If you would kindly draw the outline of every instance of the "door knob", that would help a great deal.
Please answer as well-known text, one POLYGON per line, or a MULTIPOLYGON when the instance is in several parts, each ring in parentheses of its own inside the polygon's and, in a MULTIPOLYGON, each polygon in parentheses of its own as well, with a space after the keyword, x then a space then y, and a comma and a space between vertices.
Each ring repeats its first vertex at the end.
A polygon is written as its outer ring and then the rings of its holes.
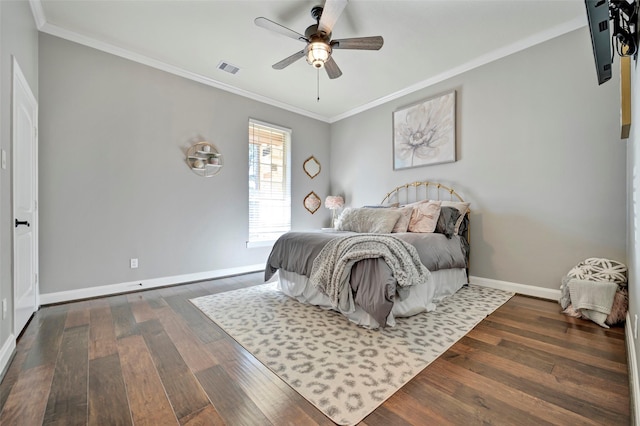
POLYGON ((25 226, 30 227, 30 223, 27 221, 19 221, 16 217, 15 222, 15 226, 16 228, 21 225, 27 225, 25 226))

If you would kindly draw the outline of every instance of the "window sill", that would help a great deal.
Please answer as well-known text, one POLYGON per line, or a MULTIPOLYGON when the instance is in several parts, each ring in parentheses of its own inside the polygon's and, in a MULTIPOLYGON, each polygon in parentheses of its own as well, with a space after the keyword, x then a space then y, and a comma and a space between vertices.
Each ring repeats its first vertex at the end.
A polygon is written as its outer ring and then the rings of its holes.
POLYGON ((249 248, 254 248, 271 247, 275 244, 275 240, 269 240, 267 241, 247 241, 246 243, 246 247, 249 248))

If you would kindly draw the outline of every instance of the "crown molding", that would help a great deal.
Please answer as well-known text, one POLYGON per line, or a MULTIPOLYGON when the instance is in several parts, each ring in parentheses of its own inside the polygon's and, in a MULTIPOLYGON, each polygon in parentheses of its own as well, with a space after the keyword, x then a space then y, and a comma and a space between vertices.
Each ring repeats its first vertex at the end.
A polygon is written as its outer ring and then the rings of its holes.
POLYGON ((563 35, 581 28, 587 25, 586 18, 582 17, 565 22, 561 25, 552 28, 488 53, 466 63, 401 90, 368 103, 341 114, 329 118, 329 123, 333 123, 389 102, 436 84, 466 72, 526 49, 563 35))
POLYGON ((29 0, 30 7, 33 15, 36 26, 39 31, 46 23, 46 17, 42 5, 41 0, 29 0))
POLYGON ((426 88, 474 69, 526 49, 587 26, 586 17, 579 17, 552 28, 488 53, 466 63, 407 87, 401 90, 362 105, 340 114, 330 117, 322 115, 251 92, 227 84, 208 77, 111 44, 48 23, 40 0, 29 0, 34 18, 39 31, 127 59, 185 78, 269 105, 327 123, 334 123, 426 88))
POLYGON ((113 45, 45 22, 39 29, 41 32, 83 45, 157 69, 222 90, 247 98, 321 121, 328 122, 328 117, 317 114, 273 99, 226 84, 216 80, 152 58, 147 56, 136 53, 130 50, 113 45))

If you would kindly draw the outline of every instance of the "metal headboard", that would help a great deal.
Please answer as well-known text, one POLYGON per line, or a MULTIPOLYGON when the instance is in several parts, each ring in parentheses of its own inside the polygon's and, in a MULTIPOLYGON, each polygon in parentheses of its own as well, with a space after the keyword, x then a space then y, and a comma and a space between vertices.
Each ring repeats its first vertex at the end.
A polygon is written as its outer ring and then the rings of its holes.
POLYGON ((423 181, 416 181, 416 182, 404 184, 395 188, 388 193, 386 195, 382 201, 383 205, 386 202, 398 202, 402 204, 406 204, 411 202, 428 199, 437 200, 464 201, 460 195, 453 189, 437 182, 423 181))
MULTIPOLYGON (((397 202, 401 204, 408 204, 412 202, 430 199, 432 200, 451 201, 457 201, 464 202, 461 196, 453 189, 437 182, 423 181, 416 181, 418 182, 409 183, 399 186, 388 192, 380 204, 389 203, 393 203, 397 202)), ((467 210, 467 225, 466 232, 460 236, 467 242, 467 248, 470 241, 470 230, 468 224, 469 210, 467 210)), ((466 255, 467 273, 469 277, 469 252, 467 251, 466 255)))

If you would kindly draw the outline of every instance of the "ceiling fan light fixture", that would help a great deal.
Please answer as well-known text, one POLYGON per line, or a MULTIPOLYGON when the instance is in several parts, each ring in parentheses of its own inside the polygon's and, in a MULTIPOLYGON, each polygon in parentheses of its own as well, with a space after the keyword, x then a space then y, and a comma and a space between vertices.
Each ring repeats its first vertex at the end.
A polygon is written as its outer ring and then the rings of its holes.
POLYGON ((281 70, 304 57, 308 63, 318 70, 323 67, 330 79, 335 79, 341 76, 342 72, 332 57, 332 49, 369 50, 379 50, 384 44, 383 36, 360 37, 332 40, 333 27, 347 5, 348 0, 324 0, 324 5, 312 7, 311 15, 316 22, 306 28, 304 35, 275 22, 260 16, 253 21, 256 25, 270 31, 275 32, 300 42, 306 42, 305 48, 272 65, 272 69, 281 70))
POLYGON ((329 44, 323 41, 313 41, 308 44, 306 48, 306 59, 308 63, 316 68, 322 68, 331 55, 331 48, 329 44))

